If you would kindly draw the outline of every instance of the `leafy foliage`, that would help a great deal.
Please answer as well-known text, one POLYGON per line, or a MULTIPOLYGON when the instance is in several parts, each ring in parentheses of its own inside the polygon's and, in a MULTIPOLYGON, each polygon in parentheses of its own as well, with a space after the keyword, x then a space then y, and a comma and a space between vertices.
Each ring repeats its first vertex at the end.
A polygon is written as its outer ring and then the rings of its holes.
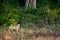
POLYGON ((37 0, 37 8, 35 9, 31 7, 28 7, 24 8, 20 7, 19 3, 15 0, 16 1, 12 0, 9 0, 8 3, 5 3, 1 2, 0 7, 0 25, 6 26, 11 25, 16 25, 18 23, 22 24, 23 23, 29 22, 34 23, 39 25, 42 24, 42 25, 45 24, 51 24, 57 22, 55 21, 60 22, 60 6, 59 8, 56 0, 55 1, 53 0, 37 0))
POLYGON ((9 5, 3 4, 3 9, 1 14, 0 15, 0 22, 1 20, 0 24, 5 25, 3 26, 12 25, 16 25, 16 24, 18 21, 19 15, 19 11, 17 10, 19 10, 16 6, 16 8, 10 6, 12 5, 9 5))

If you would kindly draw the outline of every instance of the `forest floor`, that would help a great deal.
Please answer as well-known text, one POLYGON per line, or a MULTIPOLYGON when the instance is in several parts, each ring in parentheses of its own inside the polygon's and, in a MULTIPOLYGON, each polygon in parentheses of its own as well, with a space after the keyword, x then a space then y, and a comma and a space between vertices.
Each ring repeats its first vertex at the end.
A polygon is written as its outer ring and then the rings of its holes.
MULTIPOLYGON (((60 36, 56 36, 55 34, 51 33, 47 33, 47 31, 43 30, 45 31, 38 30, 38 29, 34 31, 33 31, 30 29, 26 30, 22 29, 18 32, 14 32, 8 31, 0 32, 0 40, 60 40, 60 36)), ((59 35, 60 33, 58 34, 56 35, 59 35)))

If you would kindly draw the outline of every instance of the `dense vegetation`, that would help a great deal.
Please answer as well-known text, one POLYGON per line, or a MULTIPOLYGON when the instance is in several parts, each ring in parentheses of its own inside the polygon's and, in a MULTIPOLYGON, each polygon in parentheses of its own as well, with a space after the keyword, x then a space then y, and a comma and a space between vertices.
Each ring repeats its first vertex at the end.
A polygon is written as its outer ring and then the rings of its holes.
MULTIPOLYGON (((37 0, 37 8, 35 9, 31 7, 28 7, 20 6, 19 2, 16 1, 18 0, 8 0, 8 2, 4 2, 1 0, 0 1, 0 25, 3 26, 16 25, 18 23, 22 24, 25 23, 31 23, 39 25, 39 28, 41 24, 42 25, 49 24, 47 25, 56 24, 60 24, 60 2, 59 4, 58 0, 37 0)), ((23 4, 22 3, 22 5, 23 5, 23 4)))

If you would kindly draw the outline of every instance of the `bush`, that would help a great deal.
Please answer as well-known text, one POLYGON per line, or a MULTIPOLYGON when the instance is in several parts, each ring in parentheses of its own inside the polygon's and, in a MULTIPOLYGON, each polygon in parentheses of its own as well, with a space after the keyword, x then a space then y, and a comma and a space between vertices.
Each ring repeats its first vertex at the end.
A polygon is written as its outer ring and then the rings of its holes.
POLYGON ((52 24, 52 23, 55 23, 55 20, 57 20, 57 21, 60 20, 60 16, 58 16, 59 15, 59 11, 60 9, 59 10, 57 8, 54 8, 54 9, 50 9, 49 5, 48 4, 43 7, 37 8, 35 9, 31 7, 27 7, 25 9, 24 8, 20 8, 20 6, 17 6, 17 5, 14 6, 14 5, 11 5, 11 4, 1 4, 2 6, 0 6, 1 9, 0 9, 0 12, 1 14, 0 14, 0 20, 1 22, 0 22, 0 25, 8 26, 7 25, 16 25, 18 23, 18 20, 20 24, 28 22, 28 23, 31 22, 31 23, 35 23, 39 25, 42 24, 43 25, 47 23, 47 24, 49 23, 52 24), (58 11, 57 10, 58 10, 58 11))
POLYGON ((20 14, 19 10, 20 12, 20 8, 16 7, 12 7, 11 5, 3 4, 3 9, 5 10, 1 10, 4 12, 0 12, 1 13, 0 16, 0 22, 1 20, 0 24, 5 26, 12 25, 16 25, 18 23, 19 17, 19 12, 20 14))

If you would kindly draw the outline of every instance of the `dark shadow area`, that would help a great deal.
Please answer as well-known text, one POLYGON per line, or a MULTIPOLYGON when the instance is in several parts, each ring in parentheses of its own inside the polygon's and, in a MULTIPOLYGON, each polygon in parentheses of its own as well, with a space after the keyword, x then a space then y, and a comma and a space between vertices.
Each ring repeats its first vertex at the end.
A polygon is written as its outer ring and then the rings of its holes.
POLYGON ((19 5, 23 7, 25 6, 25 4, 26 0, 18 0, 19 5))

